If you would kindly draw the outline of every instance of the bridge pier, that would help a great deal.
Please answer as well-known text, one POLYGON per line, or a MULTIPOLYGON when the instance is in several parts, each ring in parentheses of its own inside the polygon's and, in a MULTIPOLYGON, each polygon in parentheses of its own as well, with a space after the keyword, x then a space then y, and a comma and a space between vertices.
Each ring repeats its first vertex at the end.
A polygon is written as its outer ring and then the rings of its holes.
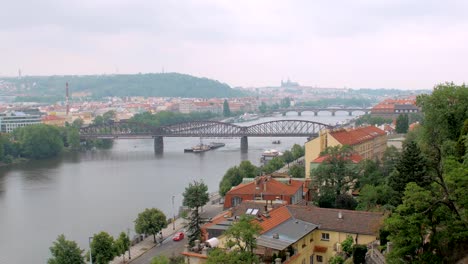
POLYGON ((164 152, 164 148, 163 137, 161 136, 156 136, 154 139, 154 150, 156 154, 162 154, 164 152))
POLYGON ((348 115, 351 116, 352 116, 352 111, 348 111, 348 115))
POLYGON ((248 137, 246 136, 242 136, 241 139, 241 152, 247 152, 248 150, 248 137))
POLYGON ((314 111, 314 116, 318 116, 318 112, 316 111, 314 111))
POLYGON ((335 117, 335 111, 331 111, 333 117, 334 115, 335 117))
POLYGON ((298 116, 301 116, 302 114, 302 112, 298 111, 298 116))
POLYGON ((284 112, 283 111, 282 116, 286 116, 286 112, 284 112))

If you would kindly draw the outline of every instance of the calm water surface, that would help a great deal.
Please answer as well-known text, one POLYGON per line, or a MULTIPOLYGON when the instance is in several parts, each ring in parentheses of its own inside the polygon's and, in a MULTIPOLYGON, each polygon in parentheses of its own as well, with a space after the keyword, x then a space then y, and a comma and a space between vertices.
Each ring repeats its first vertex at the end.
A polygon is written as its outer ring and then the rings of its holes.
MULTIPOLYGON (((240 139, 205 139, 204 142, 217 141, 226 143, 225 147, 200 154, 183 153, 183 149, 199 143, 199 138, 164 138, 165 152, 161 157, 153 153, 153 140, 116 140, 111 150, 68 154, 55 159, 36 161, 14 166, 0 168, 0 263, 45 263, 50 255, 49 248, 58 235, 63 233, 68 239, 77 241, 82 249, 87 249, 88 236, 104 230, 115 236, 120 232, 133 227, 133 222, 139 212, 150 207, 155 207, 164 211, 168 217, 173 214, 171 198, 174 194, 176 209, 181 205, 183 192, 188 183, 196 179, 201 179, 208 185, 210 193, 217 191, 219 182, 227 169, 238 164, 243 160, 249 160, 258 166, 261 154, 265 149, 273 148, 283 151, 288 149, 295 143, 304 144, 306 138, 281 138, 281 145, 272 145, 273 138, 254 138, 250 137, 248 153, 240 153, 240 139)), ((272 120, 289 119, 301 119, 333 124, 349 118, 346 113, 338 113, 333 117, 325 111, 318 116, 306 112, 301 116, 291 113, 284 117, 278 116, 240 124, 245 125, 272 120)))

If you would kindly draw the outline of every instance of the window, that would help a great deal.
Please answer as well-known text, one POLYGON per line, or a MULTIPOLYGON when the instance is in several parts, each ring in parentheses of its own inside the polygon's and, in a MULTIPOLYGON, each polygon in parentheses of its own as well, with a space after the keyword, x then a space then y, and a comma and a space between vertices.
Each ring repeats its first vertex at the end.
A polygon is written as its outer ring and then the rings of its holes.
POLYGON ((322 263, 323 261, 323 257, 319 255, 317 255, 316 258, 317 262, 322 263))
POLYGON ((236 206, 242 202, 242 198, 241 198, 237 196, 236 196, 232 198, 232 205, 233 207, 236 206))
POLYGON ((321 233, 321 240, 328 240, 326 241, 330 240, 329 233, 321 233))

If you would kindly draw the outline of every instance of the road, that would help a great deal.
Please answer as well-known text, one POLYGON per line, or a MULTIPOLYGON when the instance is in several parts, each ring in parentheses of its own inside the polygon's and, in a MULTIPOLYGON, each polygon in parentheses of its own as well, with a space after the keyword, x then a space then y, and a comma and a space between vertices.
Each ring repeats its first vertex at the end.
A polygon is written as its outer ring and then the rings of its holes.
MULTIPOLYGON (((151 263, 152 258, 159 255, 163 255, 169 257, 178 255, 184 251, 184 245, 188 242, 187 237, 180 241, 173 241, 172 236, 165 238, 162 244, 152 248, 136 259, 132 259, 131 264, 147 264, 151 263)), ((201 216, 206 219, 213 217, 220 213, 223 209, 223 205, 218 203, 212 203, 213 199, 214 201, 218 200, 212 198, 208 204, 203 207, 203 212, 201 212, 201 216)), ((183 228, 179 229, 174 232, 181 232, 185 229, 183 228)))

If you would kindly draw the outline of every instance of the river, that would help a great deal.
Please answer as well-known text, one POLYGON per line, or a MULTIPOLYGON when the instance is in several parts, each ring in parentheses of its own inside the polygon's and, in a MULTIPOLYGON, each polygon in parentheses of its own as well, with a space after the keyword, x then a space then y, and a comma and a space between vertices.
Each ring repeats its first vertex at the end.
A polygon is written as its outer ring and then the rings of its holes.
MULTIPOLYGON (((171 198, 175 196, 174 208, 181 206, 183 189, 193 180, 202 180, 208 185, 210 193, 217 191, 219 182, 228 168, 237 165, 243 160, 249 160, 258 166, 262 151, 273 148, 283 151, 289 149, 296 143, 303 145, 305 138, 281 138, 281 145, 272 145, 273 138, 256 138, 250 137, 248 153, 240 153, 240 138, 226 139, 204 139, 205 143, 214 141, 227 143, 225 147, 199 154, 184 153, 183 149, 199 143, 199 138, 164 138, 165 150, 162 156, 154 155, 153 140, 116 140, 112 149, 65 154, 55 159, 33 161, 22 164, 0 168, 0 263, 45 263, 50 255, 49 248, 58 235, 64 233, 67 239, 77 241, 81 248, 88 250, 88 238, 99 231, 105 231, 115 236, 120 232, 134 227, 133 222, 139 212, 151 207, 159 208, 169 217, 174 213, 171 198)), ((334 124, 349 118, 345 112, 339 112, 334 116, 327 112, 322 112, 317 116, 307 112, 299 116, 293 112, 284 117, 280 115, 240 124, 245 125, 272 120, 291 119, 311 120, 324 123, 334 124)))

